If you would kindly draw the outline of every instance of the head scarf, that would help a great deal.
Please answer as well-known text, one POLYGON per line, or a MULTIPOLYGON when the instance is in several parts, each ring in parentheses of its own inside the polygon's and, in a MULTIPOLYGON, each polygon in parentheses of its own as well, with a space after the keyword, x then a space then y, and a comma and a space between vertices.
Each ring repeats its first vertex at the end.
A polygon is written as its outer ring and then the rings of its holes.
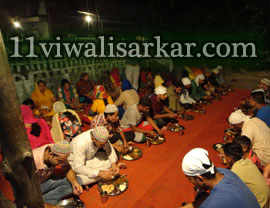
POLYGON ((270 85, 270 80, 266 78, 264 78, 260 81, 263 83, 268 86, 270 85))
POLYGON ((106 104, 105 111, 103 112, 108 113, 113 113, 118 112, 118 109, 116 105, 112 104, 108 104, 107 106, 106 104))
POLYGON ((199 85, 199 80, 204 80, 205 78, 206 77, 202 74, 198 74, 195 78, 195 82, 198 87, 199 85))
POLYGON ((130 82, 128 81, 130 80, 125 79, 124 81, 123 79, 122 86, 122 91, 128 90, 132 89, 132 86, 130 82))
POLYGON ((162 86, 157 86, 159 87, 155 88, 155 94, 158 95, 162 95, 167 93, 167 89, 166 88, 162 86))
POLYGON ((93 100, 98 99, 107 99, 108 97, 108 96, 104 87, 105 86, 99 85, 98 85, 94 88, 93 99, 93 100))
MULTIPOLYGON (((65 90, 64 86, 61 82, 61 90, 63 98, 64 101, 68 101, 69 103, 73 103, 73 104, 75 103, 75 99, 73 91, 73 87, 71 86, 70 82, 68 82, 70 87, 69 88, 68 90, 65 90)), ((63 83, 63 80, 62 81, 63 83)))
POLYGON ((183 78, 181 79, 183 80, 181 80, 184 86, 189 85, 191 84, 191 80, 189 78, 185 77, 183 78))
POLYGON ((45 90, 42 94, 42 92, 40 92, 40 90, 38 86, 38 82, 36 82, 35 85, 35 89, 32 94, 32 96, 33 96, 37 97, 40 103, 49 103, 53 104, 50 101, 51 95, 50 91, 45 85, 45 90))
POLYGON ((264 89, 258 88, 260 89, 257 89, 253 90, 250 94, 257 92, 261 92, 265 93, 264 89))
POLYGON ((250 116, 246 116, 240 109, 238 110, 237 110, 232 113, 231 114, 229 117, 228 121, 230 121, 228 122, 234 125, 235 124, 239 124, 243 122, 248 121, 250 118, 250 116))
POLYGON ((220 66, 218 66, 211 71, 215 74, 218 74, 220 71, 221 69, 222 71, 223 67, 219 65, 220 66))
POLYGON ((208 172, 209 172, 212 174, 216 173, 215 172, 215 167, 213 163, 210 160, 208 156, 208 151, 204 150, 206 149, 199 148, 195 148, 188 152, 184 157, 182 163, 182 169, 185 175, 190 176, 199 176, 208 172))
POLYGON ((31 124, 35 123, 39 121, 39 119, 35 118, 33 113, 30 107, 31 106, 25 105, 21 105, 21 110, 24 123, 31 124))
POLYGON ((164 83, 164 81, 161 77, 160 75, 156 75, 154 80, 155 88, 159 87, 160 86, 164 83))
POLYGON ((215 74, 218 74, 219 73, 219 69, 217 68, 216 68, 211 71, 215 74))

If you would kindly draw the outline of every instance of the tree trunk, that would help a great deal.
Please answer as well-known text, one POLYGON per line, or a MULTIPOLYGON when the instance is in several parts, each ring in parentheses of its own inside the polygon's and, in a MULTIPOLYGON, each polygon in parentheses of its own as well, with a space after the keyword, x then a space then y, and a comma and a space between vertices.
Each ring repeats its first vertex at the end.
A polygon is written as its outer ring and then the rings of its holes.
POLYGON ((0 30, 0 129, 1 133, 0 140, 0 144, 2 151, 3 160, 1 166, 3 175, 10 183, 12 187, 15 198, 15 202, 18 208, 43 208, 43 202, 38 177, 35 173, 35 165, 31 149, 22 118, 17 96, 14 82, 8 62, 7 56, 2 36, 0 30))

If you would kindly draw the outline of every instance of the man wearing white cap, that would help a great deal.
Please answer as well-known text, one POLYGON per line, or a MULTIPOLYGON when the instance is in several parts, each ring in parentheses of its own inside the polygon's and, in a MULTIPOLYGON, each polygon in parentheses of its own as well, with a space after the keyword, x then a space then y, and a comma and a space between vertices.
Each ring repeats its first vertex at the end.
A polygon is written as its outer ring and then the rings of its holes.
POLYGON ((270 130, 266 123, 261 120, 257 117, 251 118, 250 117, 245 115, 241 110, 238 110, 230 114, 228 121, 235 128, 233 129, 240 130, 241 128, 242 132, 241 135, 244 136, 248 137, 251 141, 252 145, 252 150, 255 152, 262 163, 261 165, 264 166, 268 163, 270 163, 270 130))
POLYGON ((181 80, 184 86, 184 88, 182 90, 180 97, 180 103, 181 103, 183 107, 184 105, 185 110, 191 109, 194 105, 197 102, 192 98, 190 96, 189 91, 191 88, 191 80, 189 78, 185 77, 183 78, 181 79, 183 80, 181 80))
MULTIPOLYGON (((206 150, 199 148, 195 148, 188 152, 183 159, 182 164, 182 169, 184 173, 189 180, 197 189, 210 190, 210 194, 204 202, 203 201, 199 208, 258 208, 260 207, 257 200, 252 192, 248 188, 241 180, 238 176, 229 170, 222 168, 216 168, 209 158, 206 150)), ((189 208, 194 207, 193 204, 188 204, 182 207, 189 208)))
POLYGON ((135 136, 134 132, 130 131, 126 132, 123 132, 123 129, 122 129, 119 121, 118 110, 117 106, 113 104, 110 104, 106 105, 104 113, 96 115, 92 120, 90 128, 93 129, 98 126, 102 126, 106 127, 110 134, 110 142, 113 146, 118 152, 126 153, 128 150, 128 142, 132 141, 136 137, 135 136), (118 140, 122 140, 123 145, 119 144, 118 140))
POLYGON ((87 185, 95 182, 101 178, 106 179, 112 179, 113 176, 119 173, 119 167, 117 164, 117 156, 115 151, 109 141, 109 133, 107 129, 103 126, 99 126, 81 134, 74 138, 70 144, 70 148, 71 152, 68 160, 72 168, 76 173, 78 177, 82 180, 82 185, 87 185))
POLYGON ((265 102, 269 104, 270 104, 270 80, 266 78, 263 78, 260 82, 259 86, 258 86, 259 88, 264 90, 265 94, 265 102))
POLYGON ((201 86, 204 82, 205 76, 202 74, 198 74, 195 78, 195 79, 191 81, 191 92, 190 97, 194 99, 196 101, 207 100, 211 97, 209 95, 208 97, 206 90, 205 92, 201 86))
POLYGON ((73 193, 77 195, 82 194, 83 190, 81 186, 81 179, 77 178, 75 172, 71 168, 68 163, 67 159, 70 153, 70 145, 67 141, 61 140, 56 143, 42 146, 33 150, 33 155, 35 162, 36 168, 37 168, 36 172, 39 177, 41 190, 45 204, 45 207, 51 207, 46 204, 51 204, 56 205, 62 198, 70 195, 73 193), (52 179, 51 177, 57 165, 61 165, 67 167, 64 169, 68 170, 65 178, 56 180, 52 179))
POLYGON ((155 88, 155 94, 150 97, 150 98, 152 102, 152 106, 151 110, 153 114, 154 112, 153 118, 157 121, 157 125, 160 129, 161 128, 169 123, 170 120, 174 118, 175 120, 178 116, 178 115, 169 109, 167 99, 168 98, 167 93, 167 89, 163 86, 157 86, 159 87, 155 88))

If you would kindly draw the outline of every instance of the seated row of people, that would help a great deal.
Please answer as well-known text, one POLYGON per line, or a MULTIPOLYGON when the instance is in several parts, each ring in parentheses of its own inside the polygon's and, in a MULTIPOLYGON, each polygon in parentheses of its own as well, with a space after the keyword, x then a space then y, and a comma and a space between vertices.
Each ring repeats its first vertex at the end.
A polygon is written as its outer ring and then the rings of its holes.
POLYGON ((261 80, 259 87, 265 89, 258 89, 251 92, 249 97, 244 101, 246 102, 239 107, 246 111, 244 114, 240 108, 231 113, 228 119, 230 129, 235 132, 236 136, 233 136, 233 140, 223 144, 220 151, 223 164, 227 165, 227 170, 220 168, 217 169, 208 157, 208 153, 205 149, 197 148, 192 150, 186 154, 182 162, 182 169, 184 173, 194 185, 196 189, 207 191, 211 194, 198 194, 197 200, 192 203, 188 203, 183 204, 182 208, 195 207, 222 207, 226 208, 235 207, 258 207, 265 208, 270 206, 269 201, 270 191, 269 187, 270 153, 270 132, 269 125, 270 113, 265 90, 267 90, 270 83, 267 78, 261 80), (198 196, 209 196, 205 197, 200 201, 198 196), (260 171, 264 171, 264 178, 260 171))
POLYGON ((252 144, 252 150, 256 153, 262 164, 261 165, 263 166, 269 163, 270 163, 270 129, 265 122, 260 119, 256 117, 251 117, 244 114, 241 110, 237 110, 231 114, 228 120, 234 130, 240 133, 240 134, 249 138, 252 144))
MULTIPOLYGON (((180 81, 174 81, 172 85, 167 88, 162 85, 164 82, 161 76, 157 75, 155 79, 155 93, 150 96, 150 101, 143 100, 151 107, 145 118, 148 122, 140 126, 144 129, 137 131, 135 141, 145 141, 145 135, 141 132, 146 131, 151 132, 151 135, 162 134, 165 127, 171 120, 182 116, 186 110, 193 108, 194 109, 200 109, 201 105, 197 102, 210 99, 210 92, 204 91, 201 86, 205 78, 203 74, 199 74, 191 82, 189 78, 185 77, 180 81), (189 91, 191 91, 191 95, 196 99, 194 99, 189 96, 189 91), (153 130, 157 132, 155 134, 153 130)), ((61 88, 58 89, 59 97, 65 105, 65 109, 57 112, 54 112, 52 106, 47 115, 52 115, 54 113, 58 113, 57 119, 53 118, 53 126, 52 130, 53 138, 56 140, 64 138, 70 140, 78 134, 75 132, 81 132, 80 127, 81 123, 79 117, 75 118, 74 115, 67 115, 66 108, 73 108, 79 102, 78 95, 75 88, 73 88, 67 80, 63 80, 61 84, 61 88), (61 128, 59 128, 59 123, 61 123, 61 128), (63 136, 60 135, 64 132, 63 136)), ((95 85, 93 93, 93 103, 88 113, 87 122, 91 123, 95 116, 99 115, 104 113, 106 105, 115 103, 102 85, 95 85)), ((118 106, 118 115, 121 120, 125 110, 139 102, 139 95, 132 87, 128 80, 123 80, 122 85, 122 91, 119 97, 115 102, 116 106, 118 106)), ((46 83, 42 81, 37 82, 38 87, 33 94, 40 99, 35 105, 41 112, 41 107, 52 105, 55 100, 51 91, 46 88, 46 83), (41 98, 44 98, 48 103, 42 105, 41 98)), ((86 100, 86 91, 92 89, 94 82, 90 80, 87 73, 83 73, 80 80, 77 84, 77 88, 81 91, 85 91, 84 95, 86 100)), ((124 139, 124 148, 117 144, 113 144, 118 150, 123 151, 128 147, 127 143, 124 139)), ((127 115, 122 123, 126 129, 132 128, 125 123, 127 115)), ((173 82, 169 79, 165 84, 169 85, 173 82)), ((133 124, 133 129, 136 128, 133 124)), ((129 140, 133 140, 131 137, 129 140)))
MULTIPOLYGON (((57 98, 63 102, 64 102, 67 108, 80 108, 82 103, 92 103, 93 96, 92 96, 95 84, 91 78, 90 80, 88 73, 82 73, 79 80, 76 85, 76 88, 71 85, 67 79, 63 79, 60 84, 60 86, 57 91, 57 98)), ((53 104, 56 100, 56 98, 52 91, 46 87, 46 81, 40 80, 35 84, 35 89, 32 94, 31 97, 35 105, 35 109, 34 114, 36 115, 40 115, 45 117, 49 117, 54 115, 52 107, 53 104)))
MULTIPOLYGON (((266 102, 266 98, 265 91, 261 89, 258 89, 251 92, 249 98, 248 96, 248 101, 247 105, 249 106, 247 111, 246 105, 243 109, 243 105, 238 109, 237 109, 229 116, 228 121, 231 126, 231 129, 235 132, 243 136, 245 136, 250 140, 251 144, 251 148, 260 161, 260 165, 257 167, 264 166, 270 162, 270 130, 269 126, 270 122, 270 106, 266 102)), ((265 77, 261 82, 266 80, 267 80, 265 77)))
MULTIPOLYGON (((99 85, 95 86, 93 94, 95 98, 90 110, 91 119, 90 130, 83 132, 80 125, 80 118, 71 110, 65 109, 68 107, 73 107, 70 102, 66 103, 58 101, 53 104, 53 109, 54 113, 51 132, 57 143, 51 144, 46 144, 33 150, 40 155, 44 155, 44 160, 40 168, 41 178, 43 169, 54 169, 55 165, 63 163, 68 159, 70 165, 67 177, 63 183, 63 187, 67 185, 70 194, 70 184, 76 194, 81 193, 81 185, 88 185, 95 182, 100 178, 109 179, 118 173, 123 164, 117 162, 117 152, 122 153, 127 152, 129 145, 133 142, 144 142, 147 136, 152 136, 163 135, 167 124, 173 119, 177 119, 179 115, 175 112, 179 111, 170 108, 170 96, 168 102, 167 88, 159 84, 155 89, 154 94, 149 97, 145 96, 140 99, 136 91, 132 89, 129 83, 124 81, 122 87, 123 90, 116 104, 124 104, 125 112, 121 120, 119 120, 119 108, 115 105, 103 86, 99 85), (67 148, 69 143, 70 152, 66 151, 63 157, 61 155, 61 148, 67 148), (67 158, 68 152, 70 156, 67 158)), ((51 190, 41 191, 44 195, 49 194, 43 199, 48 203, 54 204, 61 199, 66 192, 59 194, 54 194, 60 186, 53 186, 51 190)), ((74 101, 78 98, 72 87, 65 81, 61 91, 63 100, 74 101)), ((183 109, 180 97, 176 88, 173 88, 175 106, 179 106, 183 109)), ((46 180, 41 180, 42 186, 48 179, 46 180)), ((180 86, 184 88, 184 79, 180 86)), ((51 140, 47 143, 53 143, 51 140)), ((59 181, 60 185, 63 182, 59 181)))

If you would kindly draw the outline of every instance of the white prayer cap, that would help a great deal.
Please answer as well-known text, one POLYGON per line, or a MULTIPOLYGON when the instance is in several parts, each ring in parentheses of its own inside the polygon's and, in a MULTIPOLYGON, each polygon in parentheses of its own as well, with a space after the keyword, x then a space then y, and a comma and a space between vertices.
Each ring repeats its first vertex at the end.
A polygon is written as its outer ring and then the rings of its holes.
POLYGON ((60 101, 58 101, 54 103, 53 106, 53 110, 55 113, 66 112, 66 108, 64 103, 60 101))
POLYGON ((260 81, 263 83, 268 86, 270 85, 270 80, 266 78, 264 78, 260 81))
POLYGON ((204 80, 205 78, 206 77, 202 74, 198 74, 195 78, 195 82, 198 87, 199 85, 199 80, 204 80))
POLYGON ((167 89, 163 86, 157 86, 159 87, 155 88, 155 94, 158 95, 162 95, 167 93, 167 89))
POLYGON ((260 89, 257 89, 253 90, 250 94, 257 92, 261 92, 265 93, 264 89, 258 88, 260 89))
POLYGON ((181 79, 183 80, 181 80, 184 86, 189 85, 191 84, 191 80, 189 78, 185 77, 183 78, 181 79))
POLYGON ((204 80, 205 78, 206 77, 202 74, 198 74, 196 77, 200 80, 204 80))
POLYGON ((91 130, 90 131, 95 139, 101 142, 105 142, 103 143, 107 142, 110 136, 109 132, 106 127, 102 126, 97 126, 97 127, 91 130))
POLYGON ((204 150, 206 149, 199 148, 195 148, 188 152, 184 157, 182 163, 182 169, 185 175, 190 176, 199 176, 208 172, 209 172, 212 174, 216 173, 215 172, 215 167, 213 163, 210 160, 208 156, 208 151, 204 150))
POLYGON ((237 110, 232 113, 231 114, 229 117, 228 121, 230 121, 228 122, 234 125, 235 124, 239 124, 245 121, 251 117, 247 116, 239 109, 240 110, 237 110))
POLYGON ((212 70, 213 73, 218 74, 219 73, 219 69, 217 68, 216 68, 212 70))
POLYGON ((113 113, 118 112, 118 109, 116 105, 112 104, 107 104, 105 108, 105 111, 103 112, 108 113, 113 113))
POLYGON ((223 69, 224 68, 220 65, 216 67, 219 71, 223 69))

